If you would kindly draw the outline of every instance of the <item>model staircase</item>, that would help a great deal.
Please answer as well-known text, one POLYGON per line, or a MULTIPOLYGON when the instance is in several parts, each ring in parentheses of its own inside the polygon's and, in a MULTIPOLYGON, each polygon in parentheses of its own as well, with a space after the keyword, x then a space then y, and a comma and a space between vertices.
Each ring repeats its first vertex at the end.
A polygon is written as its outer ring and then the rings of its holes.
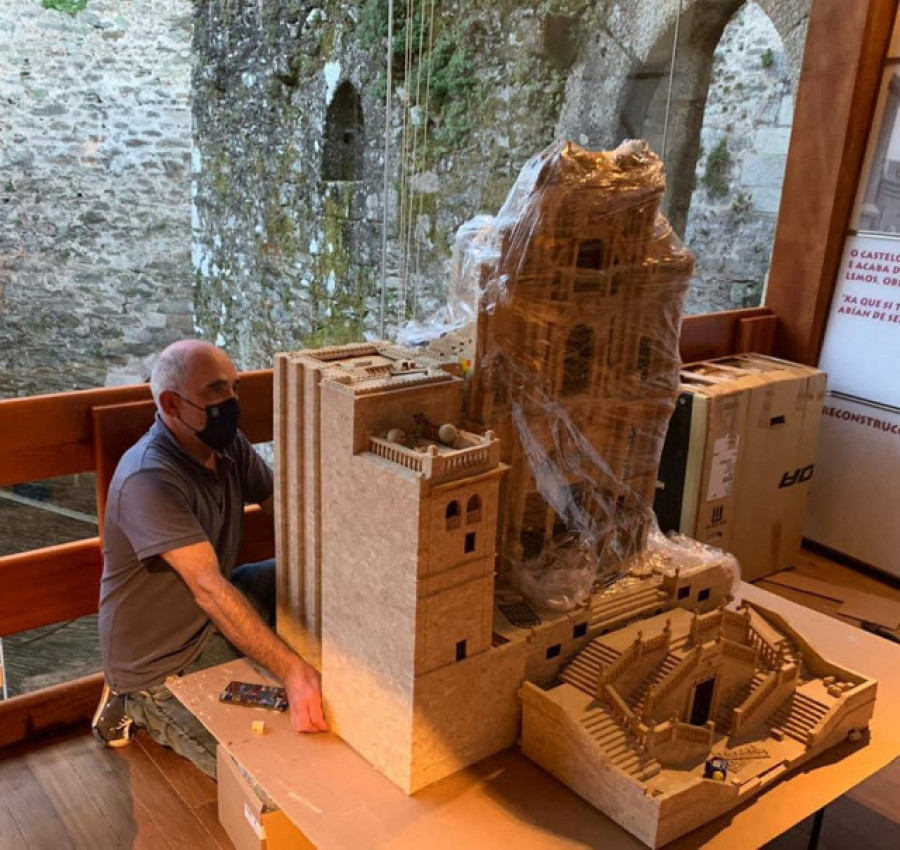
POLYGON ((796 690, 783 702, 767 720, 767 725, 773 730, 778 730, 797 741, 806 746, 808 733, 815 727, 829 710, 828 706, 796 690))
POLYGON ((599 639, 595 639, 570 662, 562 671, 559 679, 577 688, 592 697, 596 696, 599 677, 602 670, 618 659, 620 653, 616 650, 604 645, 599 639))
POLYGON ((660 772, 661 765, 650 755, 629 735, 624 726, 605 706, 593 704, 590 708, 586 709, 579 722, 589 737, 612 765, 641 782, 646 781, 660 772))
POLYGON ((659 609, 665 609, 669 600, 669 595, 656 584, 651 586, 605 596, 595 597, 592 602, 590 624, 591 629, 606 627, 610 624, 617 624, 625 620, 641 617, 654 612, 659 609))
POLYGON ((726 733, 731 730, 733 710, 749 699, 748 698, 766 678, 768 674, 764 671, 757 671, 751 679, 741 687, 737 688, 730 698, 721 705, 715 719, 717 729, 726 733))
POLYGON ((682 660, 682 656, 670 651, 661 664, 657 667, 640 682, 637 687, 628 697, 626 701, 631 709, 638 715, 645 703, 649 691, 665 678, 682 660))

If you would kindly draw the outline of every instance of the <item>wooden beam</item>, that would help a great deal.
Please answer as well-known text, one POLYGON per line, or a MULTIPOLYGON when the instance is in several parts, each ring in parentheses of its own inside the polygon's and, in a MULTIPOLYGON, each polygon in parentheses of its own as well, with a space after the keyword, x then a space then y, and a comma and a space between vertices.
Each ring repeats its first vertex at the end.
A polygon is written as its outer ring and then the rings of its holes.
POLYGON ((772 352, 774 348, 778 323, 777 317, 773 314, 768 316, 743 317, 739 320, 737 334, 736 351, 740 353, 759 353, 768 354, 772 352))
POLYGON ((0 637, 54 623, 65 621, 96 612, 98 605, 99 584, 102 567, 102 555, 97 537, 13 555, 0 557, 0 637))
MULTIPOLYGON (((88 724, 95 710, 101 694, 103 683, 103 674, 97 674, 9 699, 0 703, 0 749, 33 737, 79 723, 88 724)), ((34 813, 36 817, 41 813, 34 813)))
POLYGON ((780 210, 773 250, 766 303, 780 318, 776 355, 811 365, 817 363, 863 160, 865 147, 898 0, 814 0, 810 14, 805 52, 801 70, 780 210))
MULTIPOLYGON (((126 387, 97 389, 16 399, 0 400, 0 487, 41 479, 90 471, 94 468, 92 407, 150 400, 150 387, 145 384, 126 387)), ((265 442, 272 439, 272 369, 241 373, 242 430, 252 442, 265 442)))
MULTIPOLYGON (((7 556, 0 557, 0 637, 96 613, 98 609, 102 556, 99 537, 88 539, 7 556)), ((272 517, 265 515, 256 505, 246 508, 243 540, 238 555, 238 564, 255 562, 274 557, 274 533, 272 517)))
POLYGON ((753 350, 758 353, 767 354, 772 353, 772 341, 778 321, 773 312, 768 307, 760 307, 684 317, 680 337, 680 351, 682 362, 687 363, 730 355, 737 352, 753 350), (755 348, 741 347, 749 344, 759 345, 755 348), (757 328, 755 335, 751 335, 750 328, 757 328), (760 333, 764 327, 766 332, 760 333))

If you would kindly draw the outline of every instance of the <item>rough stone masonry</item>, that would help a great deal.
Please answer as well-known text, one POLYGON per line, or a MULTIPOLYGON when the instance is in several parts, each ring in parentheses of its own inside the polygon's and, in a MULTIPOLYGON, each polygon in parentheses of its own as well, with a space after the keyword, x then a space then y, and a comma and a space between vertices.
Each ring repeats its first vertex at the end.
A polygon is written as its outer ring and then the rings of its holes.
POLYGON ((193 332, 193 278, 190 261, 190 42, 192 3, 188 0, 90 0, 85 10, 72 15, 41 6, 40 0, 5 0, 0 6, 0 206, 0 398, 141 381, 147 376, 145 359, 170 341, 193 332))

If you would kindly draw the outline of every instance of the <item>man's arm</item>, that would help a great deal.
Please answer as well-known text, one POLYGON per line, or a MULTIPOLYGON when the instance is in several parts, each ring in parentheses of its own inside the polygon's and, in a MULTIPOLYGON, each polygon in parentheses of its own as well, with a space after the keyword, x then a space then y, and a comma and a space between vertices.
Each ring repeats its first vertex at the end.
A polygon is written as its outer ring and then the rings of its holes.
POLYGON ((228 640, 247 655, 274 673, 284 684, 290 705, 292 725, 300 732, 325 731, 329 728, 322 711, 320 678, 318 672, 291 650, 265 623, 242 593, 221 575, 215 551, 207 541, 164 552, 161 557, 176 570, 187 584, 199 605, 228 640))

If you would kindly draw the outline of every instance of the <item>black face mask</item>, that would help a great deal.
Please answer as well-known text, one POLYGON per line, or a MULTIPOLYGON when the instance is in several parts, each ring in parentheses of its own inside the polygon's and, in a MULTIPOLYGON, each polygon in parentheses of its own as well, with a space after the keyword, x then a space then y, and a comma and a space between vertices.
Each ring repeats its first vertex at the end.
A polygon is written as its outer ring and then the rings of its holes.
POLYGON ((204 429, 196 430, 182 421, 204 444, 216 451, 222 451, 232 444, 237 432, 240 413, 240 407, 237 398, 232 397, 222 402, 202 407, 179 395, 178 397, 192 406, 205 411, 206 417, 206 423, 204 429))

